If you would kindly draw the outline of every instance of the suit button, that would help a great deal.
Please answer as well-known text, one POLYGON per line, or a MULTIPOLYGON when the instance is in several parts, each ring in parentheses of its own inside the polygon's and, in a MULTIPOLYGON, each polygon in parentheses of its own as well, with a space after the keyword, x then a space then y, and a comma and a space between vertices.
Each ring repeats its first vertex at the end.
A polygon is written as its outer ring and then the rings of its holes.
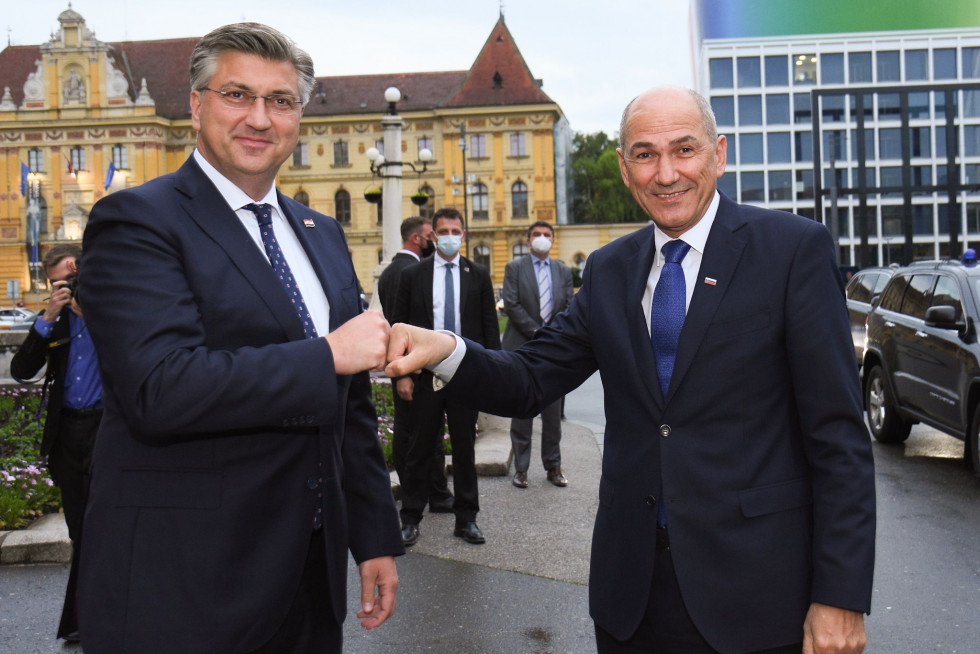
POLYGON ((652 507, 656 505, 656 498, 652 496, 648 496, 644 499, 647 505, 652 507))
POLYGON ((310 490, 315 490, 318 486, 318 481, 314 478, 310 477, 307 481, 307 485, 310 490))
POLYGON ((671 431, 671 427, 665 424, 660 426, 659 430, 661 437, 666 438, 670 435, 671 431))

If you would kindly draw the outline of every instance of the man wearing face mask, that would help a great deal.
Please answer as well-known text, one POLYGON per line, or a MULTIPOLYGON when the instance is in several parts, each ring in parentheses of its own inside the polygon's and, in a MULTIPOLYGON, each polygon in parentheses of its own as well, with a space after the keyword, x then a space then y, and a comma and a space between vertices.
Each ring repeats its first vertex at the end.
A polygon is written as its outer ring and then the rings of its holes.
MULTIPOLYGON (((437 255, 403 269, 400 280, 393 321, 434 329, 450 331, 477 342, 489 349, 500 349, 500 340, 491 279, 486 268, 459 255, 464 235, 462 217, 454 208, 443 208, 435 213, 433 227, 437 240, 437 255)), ((447 421, 453 453, 453 472, 455 528, 453 534, 471 544, 483 544, 486 538, 475 522, 479 507, 474 451, 475 427, 478 412, 455 402, 447 402, 433 390, 431 372, 424 371, 420 374, 397 379, 396 388, 399 398, 412 403, 412 429, 402 482, 402 535, 405 546, 415 545, 419 536, 419 526, 430 488, 431 461, 443 434, 444 414, 447 421)))
MULTIPOLYGON (((402 221, 401 227, 402 247, 379 277, 377 291, 384 316, 389 322, 393 322, 401 274, 406 267, 432 256, 435 251, 434 235, 430 222, 421 216, 411 216, 402 221)), ((400 481, 404 486, 405 472, 405 459, 408 449, 411 430, 411 404, 394 393, 393 401, 394 413, 392 443, 393 462, 400 481)), ((445 471, 445 450, 441 440, 433 454, 428 500, 430 512, 447 513, 452 511, 453 495, 448 489, 445 471)))
MULTIPOLYGON (((573 295, 572 273, 565 264, 548 256, 554 242, 554 228, 546 221, 537 221, 528 228, 527 239, 531 254, 511 261, 506 265, 502 295, 508 322, 502 338, 503 349, 515 350, 530 339, 556 315, 565 310, 573 295)), ((566 487, 568 482, 562 471, 560 447, 561 431, 561 399, 543 409, 540 415, 542 424, 541 459, 548 480, 557 487, 566 487)), ((532 418, 513 418, 510 431, 514 456, 515 474, 512 484, 519 488, 527 488, 531 449, 532 418)))

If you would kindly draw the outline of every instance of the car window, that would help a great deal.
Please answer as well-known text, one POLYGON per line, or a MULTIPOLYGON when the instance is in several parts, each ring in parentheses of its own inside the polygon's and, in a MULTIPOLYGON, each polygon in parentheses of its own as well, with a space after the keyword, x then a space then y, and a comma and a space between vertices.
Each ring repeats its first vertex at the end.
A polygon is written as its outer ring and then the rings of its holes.
POLYGON ((890 278, 890 274, 879 273, 875 284, 872 293, 872 297, 881 294, 890 278))
POLYGON ((869 272, 865 273, 858 273, 850 282, 846 288, 846 295, 847 299, 866 303, 870 303, 872 296, 874 286, 879 276, 878 272, 869 272))
POLYGON ((880 303, 880 307, 886 310, 898 312, 900 310, 904 293, 909 281, 909 275, 896 275, 888 285, 882 295, 880 303))
POLYGON ((917 318, 924 319, 926 310, 930 305, 931 295, 931 291, 936 279, 936 274, 915 274, 912 277, 905 292, 901 308, 901 313, 917 318))
POLYGON ((956 320, 960 319, 962 315, 962 309, 961 296, 959 286, 955 279, 949 276, 941 275, 937 281, 930 306, 941 306, 946 305, 954 307, 956 311, 956 320))

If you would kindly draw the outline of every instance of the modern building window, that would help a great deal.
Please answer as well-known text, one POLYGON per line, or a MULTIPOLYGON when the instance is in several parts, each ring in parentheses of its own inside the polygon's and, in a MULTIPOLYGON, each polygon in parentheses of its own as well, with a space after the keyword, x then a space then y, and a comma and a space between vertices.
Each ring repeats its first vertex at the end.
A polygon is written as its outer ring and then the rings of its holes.
MULTIPOLYGON (((874 130, 867 127, 864 131, 864 159, 867 161, 872 161, 876 159, 875 154, 875 135, 874 130)), ((850 150, 852 160, 857 161, 861 159, 858 152, 858 140, 856 130, 849 130, 850 150)))
POLYGON ((417 152, 420 153, 424 149, 428 149, 429 151, 434 153, 433 144, 433 138, 426 136, 424 136, 417 139, 417 152))
POLYGON ((734 103, 734 98, 731 96, 713 96, 710 100, 712 108, 714 112, 717 124, 721 126, 735 126, 734 103))
POLYGON ((897 51, 879 51, 876 55, 877 82, 892 82, 901 80, 900 61, 900 53, 897 51))
POLYGON ((723 174, 723 175, 718 181, 718 190, 729 198, 734 200, 737 196, 737 182, 736 173, 730 171, 723 174))
POLYGON ((483 243, 475 247, 473 251, 473 258, 476 263, 481 265, 490 271, 491 263, 491 248, 483 243))
MULTIPOLYGON (((910 177, 912 186, 923 186, 932 185, 932 168, 929 164, 922 166, 910 166, 910 177)), ((919 192, 918 195, 925 195, 925 193, 919 192)))
POLYGON ((72 169, 76 172, 84 170, 87 170, 86 163, 86 157, 85 150, 82 146, 76 145, 71 148, 70 153, 70 158, 72 169))
POLYGON ((726 141, 727 145, 726 152, 726 165, 733 166, 737 164, 737 140, 735 134, 726 134, 726 141))
POLYGON ((118 144, 112 147, 111 155, 112 161, 117 170, 124 170, 128 169, 128 158, 126 145, 118 144))
POLYGON ((919 118, 928 119, 930 116, 929 92, 916 92, 908 94, 909 118, 919 118))
POLYGON ((963 182, 966 184, 980 184, 980 164, 966 164, 964 172, 964 178, 963 182))
POLYGON ((907 50, 905 53, 905 79, 908 81, 925 81, 929 79, 928 66, 928 50, 907 50))
POLYGON ((351 203, 350 194, 345 190, 341 189, 336 192, 334 198, 334 202, 335 206, 334 210, 336 220, 342 224, 346 225, 350 225, 351 221, 351 203))
POLYGON ((829 161, 832 150, 837 162, 843 161, 845 154, 846 140, 844 131, 838 130, 827 130, 822 132, 822 155, 824 161, 829 161))
POLYGON ((872 82, 872 56, 870 52, 854 52, 848 54, 848 69, 849 83, 853 84, 862 83, 868 83, 872 82))
POLYGON ((489 205, 488 189, 483 183, 478 183, 472 186, 470 197, 472 205, 472 218, 485 220, 489 218, 489 213, 488 209, 489 205))
POLYGON ((842 122, 845 118, 845 98, 841 95, 829 95, 821 97, 821 113, 823 121, 828 122, 842 122))
POLYGON ((738 84, 739 88, 752 88, 761 87, 761 62, 759 57, 755 56, 749 57, 738 57, 736 63, 737 68, 738 84))
POLYGON ((512 133, 510 136, 510 152, 511 156, 518 156, 522 157, 527 155, 526 148, 526 135, 522 133, 512 133))
POLYGON ((793 185, 792 172, 788 170, 782 171, 773 171, 769 172, 769 200, 774 201, 785 201, 793 199, 793 185))
POLYGON ((962 113, 963 117, 980 117, 980 91, 974 90, 964 90, 963 94, 962 113))
POLYGON ((901 195, 902 179, 902 168, 897 166, 881 166, 880 173, 881 187, 888 190, 882 195, 901 195))
POLYGON ((528 215, 528 190, 526 184, 521 181, 517 181, 511 186, 512 204, 512 216, 515 218, 526 218, 528 215))
POLYGON ((879 120, 894 119, 899 118, 901 114, 901 106, 900 95, 896 93, 881 93, 877 95, 878 103, 878 116, 879 120))
POLYGON ((709 60, 709 66, 710 84, 712 89, 729 89, 733 88, 732 58, 715 58, 709 60))
POLYGON ((934 235, 933 213, 931 207, 926 205, 915 205, 912 207, 913 219, 913 232, 917 235, 934 235))
POLYGON ((943 49, 935 49, 933 52, 933 80, 952 79, 956 79, 956 52, 954 48, 945 48, 943 49))
POLYGON ((966 125, 963 127, 964 143, 964 156, 980 156, 980 126, 976 125, 966 125))
POLYGON ((746 96, 739 96, 738 101, 738 108, 739 112, 738 119, 739 125, 744 126, 755 126, 763 124, 762 115, 762 105, 761 96, 757 95, 750 95, 746 96))
POLYGON ((809 93, 798 93, 793 95, 794 117, 794 122, 798 124, 811 122, 811 99, 809 93))
POLYGON ((345 141, 338 141, 333 143, 334 159, 334 166, 345 166, 349 164, 349 144, 345 141))
POLYGON ((821 55, 820 59, 821 67, 821 84, 844 84, 844 55, 841 53, 827 53, 821 55))
POLYGON ((487 157, 486 135, 483 134, 470 135, 470 157, 475 158, 482 158, 487 157))
POLYGON ((766 123, 769 125, 785 125, 790 123, 789 96, 786 94, 770 94, 766 96, 766 123))
POLYGON ((32 148, 28 153, 28 163, 30 172, 35 173, 44 173, 44 164, 43 151, 38 148, 32 148))
POLYGON ((878 137, 879 145, 879 159, 902 159, 901 144, 901 130, 898 128, 880 128, 878 137))
POLYGON ((293 197, 296 201, 305 206, 310 207, 310 201, 308 193, 300 189, 293 197))
POLYGON ((529 246, 525 243, 518 243, 512 247, 512 259, 515 259, 521 256, 529 255, 529 246))
MULTIPOLYGON (((874 114, 874 96, 871 94, 862 94, 862 111, 863 117, 867 120, 873 118, 874 114)), ((849 94, 848 97, 848 103, 850 108, 852 121, 858 116, 857 100, 858 96, 849 94)))
POLYGON ((791 137, 789 132, 770 132, 767 136, 767 151, 769 164, 778 163, 788 163, 792 161, 791 152, 791 137))
POLYGON ((947 170, 947 165, 936 165, 936 183, 939 185, 944 185, 948 183, 947 170))
POLYGON ((813 163, 812 133, 809 131, 794 132, 796 162, 804 162, 813 163))
POLYGON ((740 164, 763 164, 763 134, 752 134, 742 134, 739 136, 740 148, 740 164))
POLYGON ((927 125, 922 127, 910 127, 909 133, 910 139, 910 151, 912 157, 931 157, 931 148, 930 129, 927 125))
POLYGON ((784 55, 765 56, 765 74, 766 78, 765 82, 767 87, 782 86, 786 86, 789 84, 788 73, 788 58, 784 55))
POLYGON ((793 80, 795 85, 812 85, 816 83, 817 79, 816 73, 817 67, 817 59, 815 54, 802 54, 794 57, 794 67, 793 80))
POLYGON ((801 199, 812 199, 814 196, 813 169, 802 169, 796 171, 796 189, 797 197, 801 199))
POLYGON ((292 166, 297 167, 308 166, 308 143, 297 143, 293 153, 293 161, 292 166))
POLYGON ((963 47, 961 53, 961 74, 963 79, 973 79, 980 78, 980 47, 963 47))
POLYGON ((942 126, 935 126, 935 157, 938 159, 946 159, 947 155, 946 128, 942 126))
POLYGON ((741 201, 746 202, 754 201, 761 202, 765 200, 764 185, 764 173, 760 172, 740 172, 741 184, 741 201))

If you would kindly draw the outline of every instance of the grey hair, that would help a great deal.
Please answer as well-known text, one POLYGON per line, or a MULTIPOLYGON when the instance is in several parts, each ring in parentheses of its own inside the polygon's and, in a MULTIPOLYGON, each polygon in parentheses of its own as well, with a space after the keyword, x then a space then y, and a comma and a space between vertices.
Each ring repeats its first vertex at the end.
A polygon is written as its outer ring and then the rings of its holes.
POLYGON ((297 71, 299 92, 302 104, 306 104, 311 96, 315 81, 313 63, 310 55, 300 48, 286 35, 268 26, 252 22, 244 22, 219 27, 200 39, 195 47, 190 60, 190 81, 192 90, 203 90, 208 84, 215 71, 219 56, 227 51, 255 55, 272 62, 290 62, 297 71))
MULTIPOLYGON (((709 101, 696 91, 680 87, 663 87, 667 88, 676 88, 689 94, 697 107, 701 118, 701 124, 711 144, 716 143, 718 138, 717 124, 714 113, 709 101)), ((640 96, 636 96, 628 103, 623 112, 621 118, 619 136, 619 146, 622 151, 626 152, 625 134, 627 125, 635 103, 640 96)))

